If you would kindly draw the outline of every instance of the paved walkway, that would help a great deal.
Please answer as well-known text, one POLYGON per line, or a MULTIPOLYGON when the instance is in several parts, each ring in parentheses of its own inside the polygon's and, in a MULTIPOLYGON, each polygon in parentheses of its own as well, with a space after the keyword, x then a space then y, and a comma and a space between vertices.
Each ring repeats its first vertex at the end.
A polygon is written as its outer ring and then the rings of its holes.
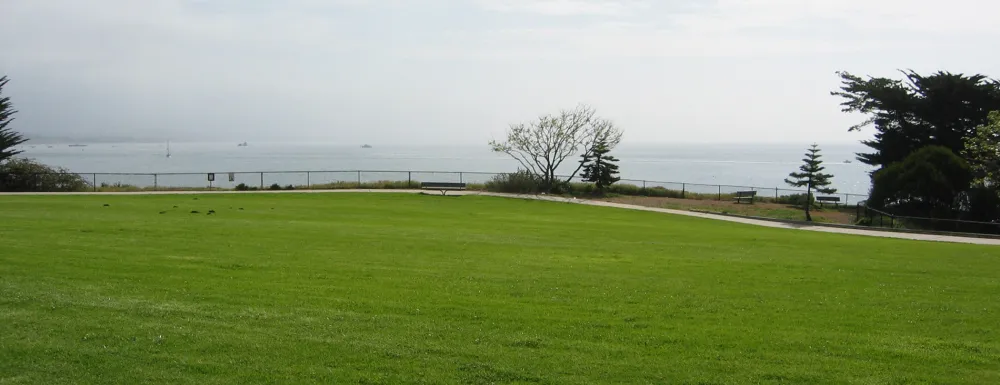
MULTIPOLYGON (((448 192, 453 195, 473 195, 549 201, 618 208, 680 215, 767 227, 855 235, 927 241, 990 245, 1000 245, 1000 239, 897 232, 824 226, 782 222, 687 211, 624 204, 609 202, 541 195, 508 194, 474 191, 448 192)), ((171 191, 127 192, 91 192, 69 193, 0 193, 0 196, 11 195, 159 195, 182 194, 231 194, 266 193, 273 194, 296 193, 394 193, 434 193, 420 190, 344 189, 346 190, 307 190, 213 191, 171 191)))

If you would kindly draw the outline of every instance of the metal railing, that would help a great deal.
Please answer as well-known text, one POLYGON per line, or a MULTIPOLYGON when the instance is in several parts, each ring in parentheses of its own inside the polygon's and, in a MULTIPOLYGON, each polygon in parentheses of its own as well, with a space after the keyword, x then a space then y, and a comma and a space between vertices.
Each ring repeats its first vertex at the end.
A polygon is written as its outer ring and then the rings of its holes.
POLYGON ((859 203, 857 207, 858 218, 865 218, 862 224, 872 227, 917 230, 928 230, 961 233, 971 233, 1000 235, 1000 222, 989 222, 958 219, 936 218, 910 216, 893 214, 885 211, 876 209, 859 203))
MULTIPOLYGON (((410 186, 419 181, 452 182, 483 184, 501 173, 453 171, 343 170, 329 171, 264 171, 242 172, 177 172, 155 173, 47 173, 33 174, 29 177, 19 174, 17 184, 24 190, 37 191, 39 187, 44 187, 52 176, 77 175, 92 191, 101 191, 131 188, 145 190, 216 189, 234 189, 241 185, 248 188, 267 189, 275 185, 309 189, 320 188, 341 188, 351 184, 359 185, 390 181, 410 186)), ((639 179, 621 179, 618 184, 632 184, 643 192, 649 192, 655 189, 662 189, 677 192, 684 198, 692 197, 726 199, 739 191, 756 191, 759 197, 779 199, 795 195, 805 194, 804 190, 754 186, 661 181, 639 179)), ((843 198, 842 205, 858 203, 868 199, 866 195, 846 193, 830 195, 843 198)), ((10 181, 9 176, 0 175, 0 191, 4 191, 5 180, 10 181)), ((578 177, 572 182, 582 182, 578 177)))

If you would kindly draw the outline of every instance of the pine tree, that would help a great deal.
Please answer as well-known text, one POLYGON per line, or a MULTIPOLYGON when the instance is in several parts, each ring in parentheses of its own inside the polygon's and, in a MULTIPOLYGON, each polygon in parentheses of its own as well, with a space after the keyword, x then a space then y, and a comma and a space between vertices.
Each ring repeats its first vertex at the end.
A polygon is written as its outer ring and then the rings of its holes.
POLYGON ((584 181, 595 183, 598 193, 603 193, 606 188, 614 183, 619 181, 618 172, 618 165, 614 164, 619 160, 607 154, 611 151, 607 142, 603 140, 595 144, 594 151, 590 154, 586 154, 582 156, 583 172, 581 175, 584 181))
POLYGON ((8 125, 14 120, 13 116, 17 111, 13 110, 9 97, 3 97, 2 90, 9 80, 6 76, 0 78, 0 163, 22 152, 13 148, 27 141, 22 135, 8 128, 8 125))
POLYGON ((795 180, 785 179, 785 182, 794 187, 806 187, 805 211, 806 221, 811 221, 810 208, 812 201, 812 190, 827 194, 835 193, 837 189, 827 188, 831 184, 830 180, 834 175, 821 173, 826 168, 822 166, 820 150, 817 144, 813 144, 806 154, 803 160, 804 164, 798 169, 802 172, 793 172, 789 176, 795 180))

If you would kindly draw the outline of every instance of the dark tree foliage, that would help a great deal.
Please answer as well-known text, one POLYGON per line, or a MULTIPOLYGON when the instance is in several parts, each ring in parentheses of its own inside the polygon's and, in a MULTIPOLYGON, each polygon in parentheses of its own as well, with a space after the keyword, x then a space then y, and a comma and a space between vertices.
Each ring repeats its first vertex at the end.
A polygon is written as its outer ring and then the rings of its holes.
POLYGON ((3 88, 9 81, 7 76, 0 77, 0 163, 22 152, 13 148, 27 141, 23 136, 9 128, 10 123, 14 120, 13 116, 17 111, 13 109, 10 98, 3 96, 3 88))
POLYGON ((582 177, 584 181, 595 183, 598 193, 602 193, 606 188, 619 181, 618 172, 617 158, 609 155, 610 149, 608 143, 604 140, 600 140, 595 145, 592 153, 583 155, 581 162, 583 169, 582 177))
POLYGON ((944 218, 952 218, 955 211, 962 208, 962 197, 973 179, 971 170, 967 162, 944 146, 927 146, 915 152, 902 161, 893 164, 873 174, 873 186, 869 204, 880 207, 893 207, 897 213, 944 218))
POLYGON ((831 94, 844 98, 842 104, 844 112, 858 112, 867 116, 866 120, 850 128, 851 132, 872 125, 876 131, 874 140, 863 141, 873 152, 858 154, 858 161, 881 168, 902 161, 921 148, 934 145, 946 147, 955 154, 963 153, 965 139, 975 134, 976 127, 988 123, 988 115, 990 111, 1000 110, 1000 82, 982 75, 968 75, 938 72, 928 76, 921 75, 913 71, 904 71, 904 80, 870 77, 864 78, 844 72, 837 73, 842 79, 842 89, 831 94))
POLYGON ((79 175, 62 168, 53 168, 29 159, 14 158, 0 164, 0 192, 65 192, 88 191, 92 186, 79 175))
POLYGON ((820 150, 817 144, 813 144, 807 151, 803 160, 804 164, 799 168, 801 172, 794 172, 789 175, 792 179, 785 179, 785 182, 794 187, 806 187, 806 197, 804 205, 806 220, 811 222, 810 208, 812 201, 811 192, 815 190, 822 193, 829 194, 835 193, 837 189, 829 188, 833 175, 821 173, 826 169, 822 165, 820 150))

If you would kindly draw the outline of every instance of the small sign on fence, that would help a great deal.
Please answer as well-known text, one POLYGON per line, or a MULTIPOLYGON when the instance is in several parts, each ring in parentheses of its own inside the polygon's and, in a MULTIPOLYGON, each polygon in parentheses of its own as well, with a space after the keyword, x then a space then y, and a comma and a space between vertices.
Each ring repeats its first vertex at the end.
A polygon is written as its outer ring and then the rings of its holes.
POLYGON ((209 182, 211 182, 215 181, 215 174, 213 173, 208 173, 207 176, 209 182))
POLYGON ((234 182, 235 180, 235 173, 231 172, 229 173, 228 174, 228 178, 229 182, 234 182))

